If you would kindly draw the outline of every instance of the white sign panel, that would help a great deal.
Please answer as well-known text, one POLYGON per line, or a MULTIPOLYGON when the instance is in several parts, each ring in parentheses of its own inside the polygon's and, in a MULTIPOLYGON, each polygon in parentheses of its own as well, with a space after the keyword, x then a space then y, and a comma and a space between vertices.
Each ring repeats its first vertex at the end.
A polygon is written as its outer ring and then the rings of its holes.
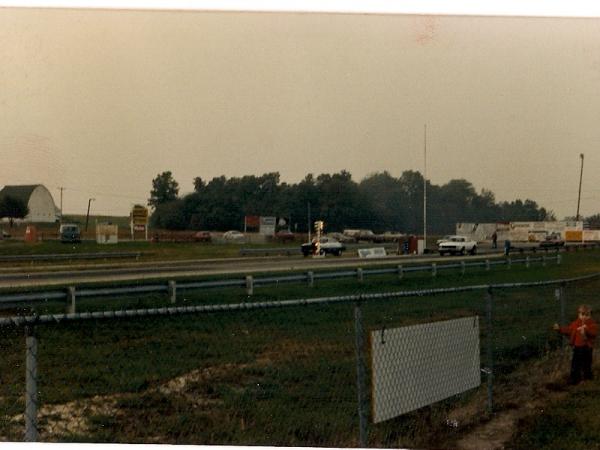
POLYGON ((260 216, 260 222, 259 233, 263 235, 274 235, 276 226, 276 217, 268 216, 260 216))
POLYGON ((379 258, 386 257, 386 252, 385 248, 381 247, 382 248, 368 248, 358 249, 358 256, 362 258, 379 258))
POLYGON ((371 332, 370 340, 371 344, 373 419, 374 423, 381 422, 479 386, 481 382, 480 365, 479 325, 478 317, 474 316, 454 320, 416 325, 393 329, 376 330, 371 332))

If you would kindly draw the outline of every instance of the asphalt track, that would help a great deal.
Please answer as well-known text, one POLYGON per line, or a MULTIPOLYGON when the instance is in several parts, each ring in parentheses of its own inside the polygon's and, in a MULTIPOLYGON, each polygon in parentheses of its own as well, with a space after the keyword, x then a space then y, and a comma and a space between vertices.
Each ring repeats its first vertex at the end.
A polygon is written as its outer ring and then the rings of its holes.
POLYGON ((35 267, 0 268, 0 288, 20 288, 25 287, 66 285, 94 282, 128 281, 216 275, 297 272, 324 269, 347 268, 423 263, 459 261, 464 258, 469 260, 501 256, 497 253, 462 257, 441 257, 434 254, 421 256, 407 255, 390 255, 380 258, 336 257, 332 256, 322 257, 252 257, 173 261, 165 261, 97 264, 77 265, 47 265, 35 267))

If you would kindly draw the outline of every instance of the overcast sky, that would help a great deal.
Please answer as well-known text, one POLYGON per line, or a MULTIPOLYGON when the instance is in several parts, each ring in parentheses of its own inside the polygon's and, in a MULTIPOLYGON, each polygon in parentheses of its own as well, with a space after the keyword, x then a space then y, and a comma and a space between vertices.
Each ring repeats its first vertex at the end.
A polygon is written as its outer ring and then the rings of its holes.
POLYGON ((386 170, 396 177, 406 170, 424 170, 424 123, 427 127, 427 176, 435 185, 462 178, 494 192, 498 201, 530 198, 556 213, 559 219, 576 213, 581 153, 585 154, 581 207, 583 216, 600 212, 600 19, 515 18, 266 13, 236 13, 14 9, 0 8, 0 185, 44 183, 59 204, 61 185, 65 213, 84 213, 91 197, 93 214, 127 215, 133 204, 147 201, 153 177, 170 169, 184 194, 193 190, 193 179, 280 172, 282 181, 296 183, 306 175, 348 170, 356 181, 372 173, 386 170))

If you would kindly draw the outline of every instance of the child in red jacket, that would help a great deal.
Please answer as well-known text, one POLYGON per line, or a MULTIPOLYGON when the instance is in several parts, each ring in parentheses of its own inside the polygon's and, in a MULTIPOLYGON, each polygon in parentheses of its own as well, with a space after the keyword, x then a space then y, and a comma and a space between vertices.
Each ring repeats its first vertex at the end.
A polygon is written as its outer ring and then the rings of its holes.
POLYGON ((586 305, 580 305, 578 309, 578 318, 567 326, 561 327, 557 324, 554 324, 554 329, 562 334, 569 336, 570 344, 573 348, 573 352, 569 382, 572 384, 577 384, 582 380, 590 380, 593 378, 592 369, 592 352, 595 339, 597 335, 598 329, 596 322, 591 317, 591 308, 586 305))

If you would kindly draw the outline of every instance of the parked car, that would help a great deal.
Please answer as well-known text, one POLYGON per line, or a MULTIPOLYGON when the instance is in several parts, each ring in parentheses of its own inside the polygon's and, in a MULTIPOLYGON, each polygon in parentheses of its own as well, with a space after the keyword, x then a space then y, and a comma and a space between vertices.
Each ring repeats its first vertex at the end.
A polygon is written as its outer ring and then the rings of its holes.
POLYGON ((464 236, 455 235, 451 235, 446 237, 448 238, 440 241, 438 245, 438 250, 441 256, 447 253, 452 255, 459 254, 463 255, 467 252, 472 255, 476 254, 477 248, 477 242, 470 240, 464 236))
POLYGON ((556 248, 561 247, 565 245, 565 241, 562 239, 560 234, 558 233, 549 233, 544 240, 540 241, 539 246, 541 248, 556 248))
POLYGON ((211 242, 211 236, 210 232, 206 231, 199 231, 194 234, 193 240, 197 242, 211 242))
MULTIPOLYGON (((344 245, 335 239, 325 236, 320 239, 319 244, 319 255, 333 254, 335 256, 341 256, 342 252, 346 249, 344 245)), ((313 241, 309 243, 302 244, 301 248, 302 254, 306 257, 312 254, 315 254, 315 250, 317 242, 315 238, 313 241)))
POLYGON ((406 235, 402 233, 393 231, 385 231, 381 236, 383 242, 398 242, 403 239, 406 235))
POLYGON ((328 233, 327 236, 336 240, 340 242, 341 243, 353 243, 357 241, 354 237, 347 235, 343 233, 335 232, 331 232, 333 233, 328 233))
POLYGON ((280 230, 274 235, 275 239, 281 242, 291 242, 295 240, 295 234, 289 230, 280 230))
POLYGON ((223 234, 223 238, 228 241, 237 242, 241 242, 245 241, 245 235, 239 231, 235 230, 231 230, 229 231, 228 231, 223 234))
POLYGON ((63 243, 77 243, 81 242, 81 234, 78 224, 62 224, 59 229, 60 241, 63 243))

